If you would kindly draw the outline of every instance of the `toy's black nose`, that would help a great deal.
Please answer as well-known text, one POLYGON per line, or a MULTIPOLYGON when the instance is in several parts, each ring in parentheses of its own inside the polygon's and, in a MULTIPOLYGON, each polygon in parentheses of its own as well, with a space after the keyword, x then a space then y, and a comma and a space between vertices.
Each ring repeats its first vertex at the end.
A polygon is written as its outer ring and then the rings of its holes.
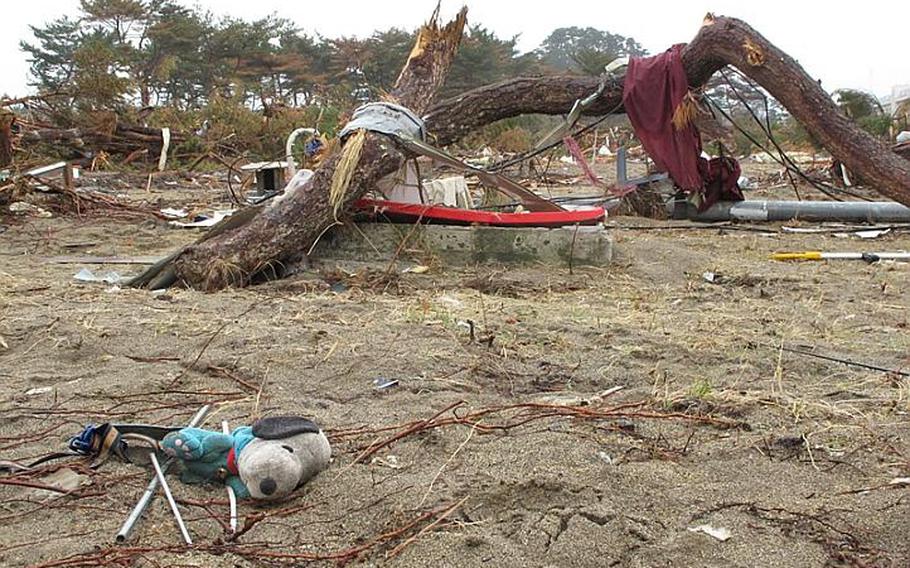
POLYGON ((277 487, 277 483, 271 478, 266 478, 260 482, 260 492, 265 496, 272 495, 276 491, 277 487))

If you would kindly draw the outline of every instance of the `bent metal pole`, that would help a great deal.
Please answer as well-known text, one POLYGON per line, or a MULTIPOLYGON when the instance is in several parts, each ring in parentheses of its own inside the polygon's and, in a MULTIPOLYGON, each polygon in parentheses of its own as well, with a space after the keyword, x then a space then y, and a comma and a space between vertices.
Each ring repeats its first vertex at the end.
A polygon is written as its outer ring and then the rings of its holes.
POLYGON ((149 456, 155 470, 156 476, 164 492, 171 509, 184 540, 187 545, 192 545, 192 541, 170 489, 154 451, 149 456))
MULTIPOLYGON (((128 517, 116 535, 116 542, 121 543, 125 541, 152 500, 159 484, 157 475, 154 475, 148 485, 145 491, 128 517)), ((201 424, 201 423, 210 410, 210 405, 205 405, 192 418, 187 427, 195 427, 201 424)), ((174 459, 168 459, 162 466, 163 473, 167 471, 174 459)))

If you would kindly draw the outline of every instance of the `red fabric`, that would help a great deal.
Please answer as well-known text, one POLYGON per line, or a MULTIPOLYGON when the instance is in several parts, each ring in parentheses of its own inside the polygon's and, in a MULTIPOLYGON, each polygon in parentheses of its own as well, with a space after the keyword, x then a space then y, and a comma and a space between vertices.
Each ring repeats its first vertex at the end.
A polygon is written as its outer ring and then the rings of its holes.
POLYGON ((744 197, 738 185, 738 181, 741 175, 741 167, 735 159, 728 157, 720 157, 709 160, 699 157, 699 170, 705 182, 704 199, 698 210, 703 211, 718 201, 743 201, 744 197))
POLYGON ((737 184, 740 167, 731 158, 716 158, 710 161, 701 157, 702 150, 701 141, 697 128, 691 122, 682 129, 676 129, 672 120, 676 110, 688 94, 689 86, 681 58, 683 44, 679 44, 652 58, 631 58, 624 82, 623 103, 636 134, 646 151, 659 169, 668 173, 678 187, 684 190, 701 192, 707 189, 701 209, 705 209, 719 199, 743 200, 737 184))
POLYGON ((232 447, 227 456, 227 469, 230 474, 235 475, 239 475, 239 471, 237 466, 236 457, 236 450, 232 447))
POLYGON ((579 145, 571 136, 566 136, 563 140, 565 146, 570 154, 580 166, 585 176, 593 185, 597 186, 601 185, 601 181, 587 162, 579 145))

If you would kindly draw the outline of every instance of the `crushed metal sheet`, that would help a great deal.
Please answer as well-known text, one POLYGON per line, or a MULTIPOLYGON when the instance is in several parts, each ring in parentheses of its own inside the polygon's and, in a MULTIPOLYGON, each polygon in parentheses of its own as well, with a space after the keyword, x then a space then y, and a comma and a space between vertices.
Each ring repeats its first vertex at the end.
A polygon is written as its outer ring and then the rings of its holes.
POLYGON ((360 107, 355 110, 350 121, 337 136, 342 140, 357 130, 363 129, 388 135, 398 138, 424 140, 426 136, 424 121, 410 110, 403 106, 387 102, 371 102, 360 107))

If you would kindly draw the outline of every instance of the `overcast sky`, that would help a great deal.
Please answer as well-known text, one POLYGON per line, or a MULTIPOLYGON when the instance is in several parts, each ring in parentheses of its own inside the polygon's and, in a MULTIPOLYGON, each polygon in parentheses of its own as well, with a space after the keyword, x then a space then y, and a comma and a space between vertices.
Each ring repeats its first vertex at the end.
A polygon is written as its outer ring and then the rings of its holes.
MULTIPOLYGON (((468 0, 470 23, 481 23, 503 37, 519 36, 519 47, 524 51, 534 49, 554 28, 566 26, 589 26, 635 38, 653 54, 675 43, 688 41, 694 36, 706 11, 742 18, 802 64, 829 91, 839 88, 860 88, 882 95, 890 93, 893 85, 910 83, 910 3, 905 0, 869 0, 849 3, 858 9, 841 8, 840 2, 815 3, 796 0, 766 0, 747 2, 728 0, 637 0, 632 2, 571 0, 544 2, 529 0, 468 0)), ((409 0, 363 1, 201 0, 188 2, 222 15, 254 19, 274 13, 295 21, 303 31, 329 36, 368 36, 373 30, 391 27, 416 28, 431 12, 437 0, 409 0)), ((40 25, 59 16, 77 14, 78 0, 31 0, 24 3, 8 1, 3 10, 3 31, 0 38, 0 94, 20 95, 26 93, 28 65, 18 47, 19 40, 32 38, 27 25, 40 25)), ((443 14, 451 17, 464 2, 443 0, 443 14)))

